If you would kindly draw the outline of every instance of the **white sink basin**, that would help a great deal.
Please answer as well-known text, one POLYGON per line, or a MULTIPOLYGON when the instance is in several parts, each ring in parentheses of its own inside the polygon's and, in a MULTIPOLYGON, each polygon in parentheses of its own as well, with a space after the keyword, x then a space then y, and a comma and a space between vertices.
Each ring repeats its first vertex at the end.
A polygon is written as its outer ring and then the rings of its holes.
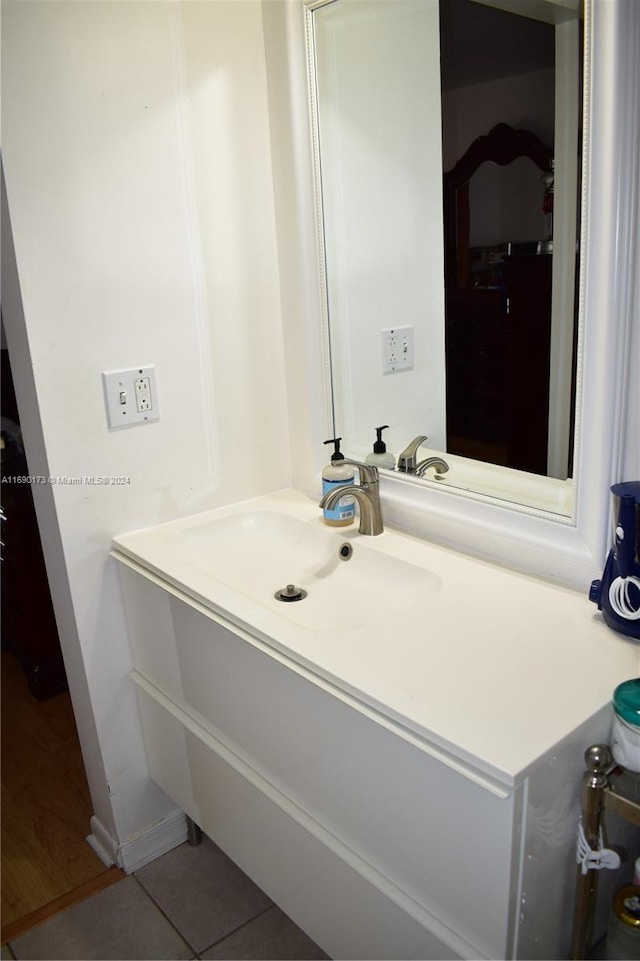
MULTIPOLYGON (((509 788, 556 743, 563 742, 588 718, 599 716, 604 730, 609 721, 610 693, 621 680, 638 675, 638 649, 595 617, 587 597, 440 547, 388 527, 381 536, 362 536, 356 526, 335 530, 323 524, 317 500, 294 491, 284 491, 114 537, 114 557, 167 592, 166 618, 181 617, 184 599, 202 614, 202 644, 209 643, 208 616, 292 667, 352 699, 429 743, 438 756, 454 758, 454 766, 472 763, 489 781, 509 788), (570 683, 580 657, 600 663, 598 677, 577 685, 570 683), (272 595, 291 582, 309 592, 298 602, 279 602, 272 595), (339 560, 339 547, 347 542, 354 550, 348 562, 339 560)), ((141 591, 140 578, 124 579, 125 590, 141 591)))
POLYGON ((358 534, 357 529, 329 529, 318 518, 303 520, 275 510, 248 510, 200 522, 188 528, 183 527, 158 529, 158 534, 170 550, 192 566, 237 592, 308 630, 317 631, 351 630, 366 626, 393 612, 399 612, 440 588, 438 575, 367 546, 368 538, 358 534), (297 601, 279 601, 273 595, 290 584, 307 591, 307 596, 297 601), (352 554, 347 560, 341 558, 340 548, 347 544, 352 554))

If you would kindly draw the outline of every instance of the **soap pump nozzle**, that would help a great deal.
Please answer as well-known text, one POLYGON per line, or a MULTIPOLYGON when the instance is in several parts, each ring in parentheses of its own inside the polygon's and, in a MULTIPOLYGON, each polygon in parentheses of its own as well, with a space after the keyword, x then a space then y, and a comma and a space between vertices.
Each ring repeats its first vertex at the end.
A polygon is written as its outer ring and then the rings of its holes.
POLYGON ((336 437, 324 441, 324 445, 330 444, 334 444, 334 451, 331 455, 331 461, 334 462, 344 460, 344 456, 340 450, 341 437, 336 437))
POLYGON ((389 425, 384 425, 376 428, 377 439, 374 443, 373 448, 373 452, 377 454, 382 454, 386 453, 386 445, 382 438, 382 430, 388 429, 389 425))
POLYGON ((375 428, 377 438, 373 445, 373 450, 366 456, 366 463, 379 467, 393 470, 395 466, 395 458, 393 454, 387 452, 386 444, 382 439, 382 431, 388 429, 389 425, 383 425, 375 428))

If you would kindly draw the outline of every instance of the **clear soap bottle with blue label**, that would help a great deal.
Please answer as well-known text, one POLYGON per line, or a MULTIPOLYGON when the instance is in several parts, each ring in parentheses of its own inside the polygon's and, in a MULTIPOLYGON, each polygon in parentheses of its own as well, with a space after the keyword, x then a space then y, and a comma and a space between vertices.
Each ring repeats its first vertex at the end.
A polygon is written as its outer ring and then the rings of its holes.
MULTIPOLYGON (((354 484, 355 477, 353 467, 348 464, 344 463, 344 456, 339 449, 342 438, 333 438, 323 442, 327 444, 334 444, 334 451, 331 456, 331 461, 322 472, 322 491, 323 495, 341 486, 346 486, 354 484)), ((333 510, 323 509, 323 519, 327 525, 337 527, 344 527, 353 523, 355 518, 355 498, 351 495, 341 498, 333 510)))

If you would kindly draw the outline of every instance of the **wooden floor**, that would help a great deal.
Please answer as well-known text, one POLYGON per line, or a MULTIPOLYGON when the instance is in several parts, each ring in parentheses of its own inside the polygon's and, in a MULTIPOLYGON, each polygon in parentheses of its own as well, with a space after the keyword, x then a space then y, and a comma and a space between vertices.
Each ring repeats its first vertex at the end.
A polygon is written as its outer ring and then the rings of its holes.
POLYGON ((2 855, 1 874, 2 942, 52 913, 123 876, 119 869, 108 870, 85 840, 90 831, 92 808, 69 693, 64 693, 40 702, 29 693, 23 672, 12 654, 2 651, 2 767, 1 790, 2 811, 1 834, 2 855))

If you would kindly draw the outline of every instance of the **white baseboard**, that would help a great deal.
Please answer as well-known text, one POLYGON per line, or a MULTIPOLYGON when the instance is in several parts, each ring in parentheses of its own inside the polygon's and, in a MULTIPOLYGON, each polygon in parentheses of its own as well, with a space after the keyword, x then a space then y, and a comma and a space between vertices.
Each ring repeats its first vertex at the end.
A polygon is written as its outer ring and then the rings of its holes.
POLYGON ((186 817, 183 811, 176 809, 173 813, 155 824, 141 834, 126 840, 119 846, 117 863, 125 872, 129 874, 182 843, 187 839, 186 817))
POLYGON ((115 840, 94 815, 91 819, 92 833, 86 838, 87 842, 107 867, 116 865, 129 874, 182 843, 187 839, 187 830, 185 814, 177 808, 173 813, 155 824, 140 834, 119 844, 115 840))
POLYGON ((90 824, 92 831, 90 835, 86 837, 86 841, 105 865, 107 867, 113 866, 117 860, 117 844, 115 840, 105 828, 95 815, 90 818, 90 824))

